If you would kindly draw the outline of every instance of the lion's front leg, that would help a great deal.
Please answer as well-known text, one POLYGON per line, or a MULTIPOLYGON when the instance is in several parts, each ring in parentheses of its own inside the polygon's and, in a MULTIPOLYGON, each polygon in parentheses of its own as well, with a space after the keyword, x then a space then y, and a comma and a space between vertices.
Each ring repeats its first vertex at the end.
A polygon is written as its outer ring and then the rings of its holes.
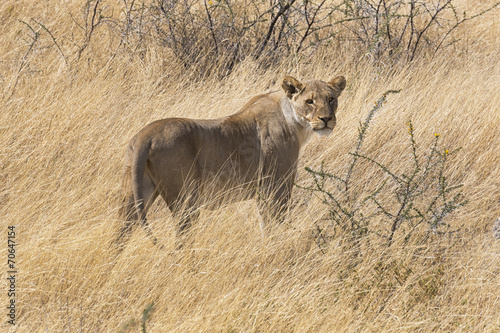
POLYGON ((257 203, 261 217, 261 229, 263 236, 268 235, 272 225, 277 222, 282 222, 287 211, 288 211, 293 185, 293 177, 289 177, 288 179, 279 181, 264 183, 257 192, 257 198, 256 196, 257 203))

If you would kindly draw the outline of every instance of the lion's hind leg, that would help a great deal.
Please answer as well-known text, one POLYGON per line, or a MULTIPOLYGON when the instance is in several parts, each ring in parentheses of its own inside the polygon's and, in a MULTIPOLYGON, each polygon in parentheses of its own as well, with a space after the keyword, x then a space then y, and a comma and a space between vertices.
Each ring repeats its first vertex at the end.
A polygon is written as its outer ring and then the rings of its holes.
POLYGON ((199 217, 200 213, 199 198, 199 184, 194 182, 189 186, 183 186, 185 183, 175 184, 179 186, 171 186, 165 191, 160 192, 173 216, 178 222, 176 230, 177 236, 177 241, 183 242, 179 240, 185 237, 191 226, 199 217))

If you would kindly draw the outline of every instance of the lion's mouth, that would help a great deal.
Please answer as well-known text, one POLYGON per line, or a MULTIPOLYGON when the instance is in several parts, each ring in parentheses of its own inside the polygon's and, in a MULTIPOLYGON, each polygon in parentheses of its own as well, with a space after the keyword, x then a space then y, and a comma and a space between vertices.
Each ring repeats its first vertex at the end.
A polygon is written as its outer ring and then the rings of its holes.
POLYGON ((319 133, 320 134, 327 134, 331 133, 336 124, 334 122, 330 122, 327 124, 326 124, 322 122, 320 123, 311 124, 314 131, 319 133))

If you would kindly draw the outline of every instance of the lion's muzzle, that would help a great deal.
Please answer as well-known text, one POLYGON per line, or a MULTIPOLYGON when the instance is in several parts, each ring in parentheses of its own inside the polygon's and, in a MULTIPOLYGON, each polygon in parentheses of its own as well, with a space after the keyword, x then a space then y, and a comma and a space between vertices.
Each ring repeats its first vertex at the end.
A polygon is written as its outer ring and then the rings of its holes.
POLYGON ((332 116, 329 116, 325 117, 318 117, 319 120, 312 122, 311 121, 311 126, 314 131, 329 130, 333 130, 336 125, 336 119, 332 116))

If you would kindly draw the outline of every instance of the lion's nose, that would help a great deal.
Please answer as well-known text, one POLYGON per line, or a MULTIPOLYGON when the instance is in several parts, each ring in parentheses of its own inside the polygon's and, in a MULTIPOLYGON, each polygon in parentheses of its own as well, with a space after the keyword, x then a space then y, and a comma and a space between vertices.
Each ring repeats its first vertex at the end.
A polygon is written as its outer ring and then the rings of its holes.
POLYGON ((325 123, 326 126, 330 120, 331 121, 333 117, 331 116, 327 117, 317 117, 325 123))

